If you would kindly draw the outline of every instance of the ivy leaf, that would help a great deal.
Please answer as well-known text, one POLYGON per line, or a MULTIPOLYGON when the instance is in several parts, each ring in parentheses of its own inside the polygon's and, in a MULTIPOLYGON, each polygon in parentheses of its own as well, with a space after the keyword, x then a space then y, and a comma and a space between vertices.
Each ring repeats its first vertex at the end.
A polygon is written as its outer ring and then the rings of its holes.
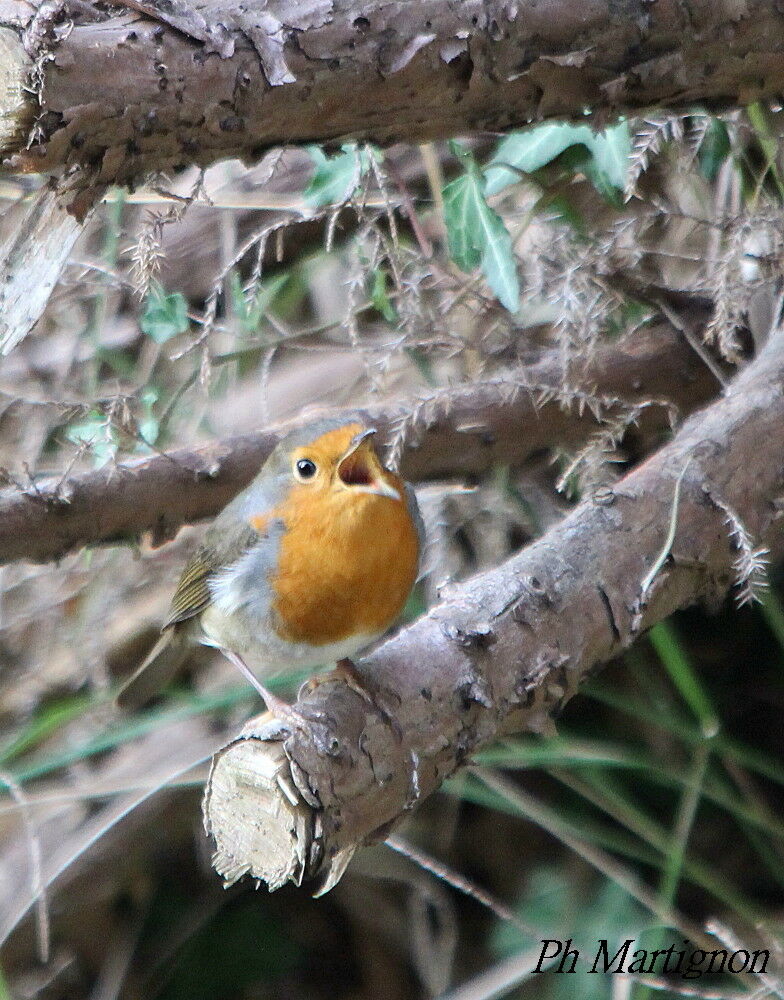
POLYGON ((142 408, 142 414, 138 422, 138 431, 142 440, 137 447, 137 451, 147 452, 151 450, 151 446, 157 441, 160 429, 160 424, 154 412, 154 408, 159 396, 158 389, 151 385, 143 390, 140 400, 142 408))
POLYGON ((500 142, 485 170, 487 195, 493 195, 518 181, 520 172, 529 174, 544 167, 571 146, 581 142, 587 128, 566 123, 546 123, 539 126, 510 134, 500 142))
POLYGON ((711 182, 715 180, 720 168, 730 153, 731 145, 728 131, 724 122, 717 118, 711 118, 708 125, 698 151, 698 159, 701 172, 706 179, 711 182))
POLYGON ((144 311, 140 319, 140 327, 143 333, 159 344, 163 344, 175 336, 188 330, 187 301, 180 292, 167 293, 159 283, 155 282, 151 286, 146 302, 144 311))
POLYGON ((274 276, 257 286, 252 293, 246 294, 239 275, 235 270, 230 273, 230 301, 233 312, 238 321, 243 334, 248 335, 256 333, 262 320, 279 294, 289 282, 290 276, 288 272, 274 276))
POLYGON ((548 123, 509 135, 500 142, 485 170, 487 195, 495 194, 516 182, 520 173, 533 173, 550 163, 568 150, 574 150, 569 162, 572 169, 585 173, 603 195, 624 190, 631 147, 631 137, 627 121, 621 121, 616 125, 596 134, 588 124, 548 123))
POLYGON ((573 174, 581 173, 590 181, 601 196, 616 208, 622 208, 624 203, 623 190, 615 185, 611 177, 602 169, 598 166, 595 159, 583 144, 571 147, 565 151, 560 160, 573 174))
POLYGON ((306 201, 314 207, 343 203, 352 195, 357 188, 362 177, 368 168, 368 155, 365 151, 358 152, 356 144, 346 144, 341 147, 342 152, 329 158, 319 146, 308 146, 308 152, 315 167, 315 172, 303 194, 306 201))
POLYGON ((468 272, 480 267, 490 287, 504 307, 511 312, 516 312, 519 306, 519 284, 510 235, 498 214, 487 204, 483 176, 472 155, 454 144, 452 148, 463 162, 465 173, 448 184, 443 191, 444 211, 450 257, 461 270, 468 272))
POLYGON ((106 416, 97 411, 93 411, 84 419, 70 425, 66 428, 65 435, 70 442, 77 446, 86 448, 92 455, 95 467, 99 468, 111 461, 116 455, 118 448, 118 443, 116 431, 106 416))
POLYGON ((625 187, 631 150, 631 136, 628 124, 625 120, 598 133, 591 132, 591 141, 586 144, 591 152, 596 170, 602 178, 602 182, 622 193, 625 187))

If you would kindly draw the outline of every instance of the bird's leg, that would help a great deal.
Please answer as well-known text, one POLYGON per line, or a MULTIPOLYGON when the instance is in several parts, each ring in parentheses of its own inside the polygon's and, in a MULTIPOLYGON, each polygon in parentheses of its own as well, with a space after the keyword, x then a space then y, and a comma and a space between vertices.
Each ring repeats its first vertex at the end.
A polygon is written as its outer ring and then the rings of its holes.
POLYGON ((291 705, 281 699, 263 686, 241 657, 232 651, 220 646, 222 653, 241 673, 257 691, 264 701, 269 712, 277 719, 292 729, 298 729, 308 732, 312 726, 311 721, 301 714, 291 705))

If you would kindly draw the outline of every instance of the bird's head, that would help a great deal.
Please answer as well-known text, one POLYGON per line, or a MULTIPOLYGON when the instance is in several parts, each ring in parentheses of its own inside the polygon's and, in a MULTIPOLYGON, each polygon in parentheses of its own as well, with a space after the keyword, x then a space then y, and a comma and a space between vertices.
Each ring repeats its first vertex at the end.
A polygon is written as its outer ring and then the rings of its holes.
POLYGON ((291 524, 300 519, 335 527, 357 519, 384 517, 384 512, 391 516, 403 516, 407 508, 406 486, 402 479, 383 465, 373 445, 374 430, 358 420, 346 423, 330 419, 321 419, 299 427, 282 438, 265 463, 253 484, 233 502, 232 516, 249 520, 258 531, 273 515, 291 524))
POLYGON ((334 498, 346 500, 364 495, 386 498, 398 501, 403 500, 399 478, 384 467, 374 448, 375 429, 365 427, 359 423, 351 423, 344 426, 334 427, 316 435, 304 443, 298 441, 288 450, 289 470, 294 487, 300 495, 315 494, 331 494, 334 498))

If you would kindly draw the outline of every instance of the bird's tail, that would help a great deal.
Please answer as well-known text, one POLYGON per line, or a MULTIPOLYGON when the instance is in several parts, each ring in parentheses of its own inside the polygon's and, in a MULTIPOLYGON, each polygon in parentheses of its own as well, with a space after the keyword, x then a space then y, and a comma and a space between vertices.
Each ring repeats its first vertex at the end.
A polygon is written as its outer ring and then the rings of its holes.
POLYGON ((173 679, 188 654, 190 645, 181 629, 175 627, 166 629, 143 662, 121 687, 115 700, 120 708, 131 710, 142 707, 169 682, 173 679))

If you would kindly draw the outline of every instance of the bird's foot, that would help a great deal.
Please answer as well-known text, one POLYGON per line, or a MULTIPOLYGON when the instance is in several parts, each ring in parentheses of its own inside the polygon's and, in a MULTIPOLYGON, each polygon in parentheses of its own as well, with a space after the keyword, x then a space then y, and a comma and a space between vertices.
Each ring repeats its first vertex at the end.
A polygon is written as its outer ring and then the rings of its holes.
POLYGON ((375 698, 367 688, 353 661, 348 657, 337 661, 335 668, 327 673, 315 675, 307 680, 304 686, 309 693, 314 691, 323 683, 335 680, 342 681, 373 707, 377 707, 375 698))
POLYGON ((392 711, 382 704, 377 694, 369 690, 351 658, 346 657, 338 661, 334 669, 324 674, 312 676, 304 685, 308 692, 312 692, 322 684, 329 681, 338 680, 344 682, 348 687, 362 698, 391 727, 399 741, 402 741, 402 733, 392 711))
POLYGON ((291 705, 281 699, 259 683, 256 683, 256 688, 263 699, 269 712, 278 720, 291 729, 298 729, 306 733, 310 732, 313 726, 313 722, 300 713, 291 705))

